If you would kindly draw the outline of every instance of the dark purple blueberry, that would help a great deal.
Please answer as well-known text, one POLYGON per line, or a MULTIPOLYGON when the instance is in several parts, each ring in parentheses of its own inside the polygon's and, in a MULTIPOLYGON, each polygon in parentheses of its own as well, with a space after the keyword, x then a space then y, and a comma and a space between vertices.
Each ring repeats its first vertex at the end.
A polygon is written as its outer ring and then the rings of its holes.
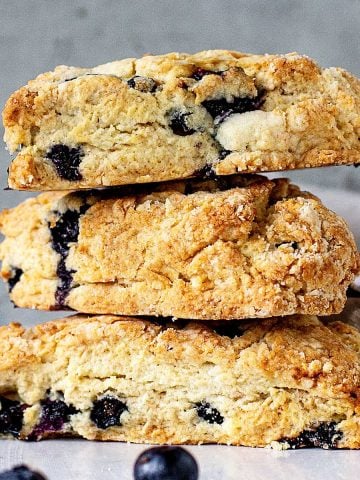
POLYGON ((71 415, 78 413, 74 406, 68 405, 62 400, 54 400, 46 399, 40 402, 41 408, 41 413, 39 422, 28 437, 28 440, 37 440, 41 439, 43 435, 50 432, 61 431, 65 424, 69 422, 71 415))
POLYGON ((216 177, 216 175, 211 164, 206 164, 203 168, 199 169, 194 172, 194 176, 204 179, 215 179, 216 177))
POLYGON ((150 448, 144 451, 137 459, 134 468, 134 480, 197 480, 199 475, 197 463, 192 455, 188 451, 181 447, 177 446, 162 446, 150 448))
POLYGON ((19 268, 15 267, 12 267, 11 272, 11 276, 8 280, 8 289, 10 293, 11 293, 16 284, 19 282, 20 278, 23 273, 23 270, 19 268))
POLYGON ((223 417, 217 409, 211 406, 208 402, 204 401, 198 403, 196 403, 197 415, 206 421, 211 424, 215 423, 219 425, 223 423, 224 419, 223 417))
POLYGON ((219 160, 223 160, 225 158, 230 154, 233 153, 229 150, 224 150, 226 149, 222 150, 219 154, 218 160, 219 158, 219 160))
POLYGON ((56 431, 61 429, 65 423, 69 422, 71 415, 78 413, 78 411, 72 405, 68 405, 62 400, 53 400, 47 399, 42 401, 41 402, 41 413, 40 422, 45 429, 50 430, 56 431))
POLYGON ((188 125, 188 117, 192 114, 189 112, 182 112, 178 110, 174 110, 169 113, 169 125, 173 132, 175 134, 179 136, 186 136, 194 134, 195 130, 188 125))
POLYGON ((84 155, 84 153, 81 147, 76 147, 72 148, 66 145, 62 144, 57 144, 52 146, 46 154, 46 158, 52 161, 59 176, 64 179, 71 181, 81 180, 82 176, 78 168, 84 155))
POLYGON ((241 337, 245 330, 240 327, 240 322, 236 320, 225 320, 227 321, 222 321, 218 323, 216 322, 215 321, 215 325, 210 324, 215 332, 219 335, 222 336, 226 336, 232 339, 236 337, 241 337))
POLYGON ((22 428, 23 424, 23 412, 26 406, 21 404, 19 401, 11 400, 4 397, 0 396, 0 402, 1 406, 0 415, 0 433, 5 434, 11 434, 16 437, 18 436, 22 428))
POLYGON ((231 102, 227 102, 226 99, 210 100, 205 100, 202 104, 214 119, 217 124, 221 122, 230 115, 234 113, 244 113, 250 111, 258 110, 261 106, 264 100, 262 95, 259 95, 255 97, 250 97, 236 98, 231 102))
POLYGON ((59 279, 59 283, 56 290, 55 295, 55 301, 57 307, 61 307, 65 305, 67 297, 71 290, 72 286, 73 274, 76 272, 73 270, 68 270, 66 266, 66 257, 61 257, 61 258, 57 266, 56 272, 59 279))
POLYGON ((338 442, 343 438, 343 433, 336 428, 336 422, 321 422, 317 428, 305 430, 296 438, 284 438, 279 441, 288 443, 292 449, 303 448, 310 448, 314 447, 326 449, 332 449, 337 448, 338 442))
POLYGON ((0 473, 0 480, 47 480, 44 476, 38 472, 30 470, 26 465, 21 465, 15 467, 10 470, 0 473))
POLYGON ((157 87, 157 83, 151 78, 139 76, 134 76, 127 81, 128 86, 131 88, 135 89, 144 93, 152 93, 156 91, 157 87))
POLYGON ((123 412, 128 411, 127 405, 123 402, 118 399, 118 398, 108 395, 94 402, 93 407, 90 414, 90 419, 94 422, 97 427, 101 429, 105 429, 114 426, 122 426, 120 418, 123 412))
POLYGON ((287 245, 294 249, 295 250, 297 250, 299 247, 297 242, 291 242, 283 241, 285 242, 276 243, 275 246, 277 248, 281 246, 282 245, 287 245))
POLYGON ((69 252, 70 244, 77 241, 79 233, 79 218, 90 207, 87 205, 82 205, 79 211, 75 210, 68 210, 60 216, 56 223, 52 228, 49 224, 52 240, 52 247, 61 257, 57 266, 57 275, 59 279, 59 284, 55 293, 56 307, 61 307, 65 305, 66 298, 71 289, 73 275, 74 271, 66 269, 66 260, 69 252))
POLYGON ((84 206, 82 206, 80 211, 74 210, 68 210, 61 215, 54 226, 50 228, 51 235, 52 239, 52 246, 55 251, 61 255, 67 255, 70 247, 69 244, 77 241, 79 233, 79 218, 84 211, 84 206))

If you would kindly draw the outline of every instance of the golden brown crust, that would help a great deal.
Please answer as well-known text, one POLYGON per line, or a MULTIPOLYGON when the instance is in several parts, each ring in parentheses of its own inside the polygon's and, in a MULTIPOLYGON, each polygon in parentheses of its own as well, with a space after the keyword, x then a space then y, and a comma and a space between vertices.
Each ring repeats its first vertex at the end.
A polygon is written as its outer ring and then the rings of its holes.
POLYGON ((94 317, 76 316, 62 320, 39 325, 27 331, 17 324, 0 328, 0 395, 14 396, 29 406, 24 413, 25 424, 20 434, 22 438, 29 434, 39 421, 40 400, 56 396, 79 410, 56 435, 75 434, 90 439, 161 443, 222 443, 256 446, 271 445, 283 448, 294 445, 302 446, 297 440, 307 430, 318 430, 318 447, 360 448, 359 398, 360 392, 360 335, 358 330, 341 322, 323 323, 315 317, 301 316, 268 319, 256 322, 233 323, 231 337, 217 333, 224 324, 188 322, 184 325, 170 324, 161 326, 145 320, 105 316, 94 317), (106 395, 120 399, 128 408, 121 416, 121 425, 103 429, 96 427, 90 416, 93 402, 106 395), (207 421, 197 413, 196 404, 207 402, 224 420, 207 421), (331 445, 331 432, 336 433, 336 441, 331 445))
MULTIPOLYGON (((346 291, 358 267, 358 255, 353 237, 342 219, 324 207, 318 199, 283 180, 269 181, 262 177, 230 177, 226 182, 181 182, 141 188, 139 193, 104 192, 81 194, 49 193, 28 200, 14 209, 4 211, 0 216, 0 227, 6 238, 0 248, 3 279, 10 281, 12 301, 18 306, 47 309, 54 308, 60 296, 60 303, 81 312, 132 315, 157 315, 204 319, 232 319, 301 313, 322 315, 340 312, 345 303, 346 291), (61 223, 69 211, 80 212, 79 235, 69 243, 68 248, 61 260, 59 245, 54 247, 50 229, 61 223), (63 286, 67 282, 69 293, 66 299, 63 286)), ((77 219, 70 230, 77 227, 77 219)))
POLYGON ((218 175, 357 163, 360 159, 360 83, 354 76, 339 68, 320 69, 310 58, 293 53, 285 55, 251 55, 227 51, 206 51, 192 55, 175 53, 119 61, 89 69, 62 66, 31 81, 11 96, 4 109, 5 139, 11 151, 19 151, 9 170, 9 185, 13 188, 29 190, 70 189, 170 180, 192 176, 206 165, 211 166, 218 175), (81 148, 84 155, 78 169, 82 177, 71 181, 59 177, 52 162, 45 157, 54 143, 81 148), (211 114, 206 102, 215 102, 221 99, 233 104, 234 99, 245 99, 244 113, 211 114), (174 133, 170 125, 174 111, 185 123, 187 132, 174 133), (127 81, 135 76, 141 76, 139 87, 130 88, 127 81), (146 90, 148 80, 156 81, 156 90, 146 90))

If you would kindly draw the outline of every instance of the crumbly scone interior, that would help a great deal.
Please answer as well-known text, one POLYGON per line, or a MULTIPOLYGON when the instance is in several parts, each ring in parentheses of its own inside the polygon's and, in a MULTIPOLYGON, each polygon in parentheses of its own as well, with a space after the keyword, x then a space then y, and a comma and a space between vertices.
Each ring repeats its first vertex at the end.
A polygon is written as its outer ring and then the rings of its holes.
POLYGON ((143 194, 124 195, 112 191, 82 194, 43 194, 1 214, 0 222, 5 238, 0 248, 2 262, 2 277, 9 282, 12 299, 18 306, 48 308, 67 306, 88 313, 97 313, 174 315, 183 318, 217 319, 259 317, 297 313, 329 314, 341 311, 345 301, 345 292, 357 267, 357 251, 353 237, 342 219, 324 207, 316 197, 302 192, 285 180, 271 181, 254 176, 246 177, 231 177, 226 180, 170 183, 145 189, 143 194))
POLYGON ((5 139, 10 150, 20 153, 10 167, 10 185, 14 188, 83 188, 94 186, 161 181, 192 176, 206 166, 219 175, 233 174, 240 171, 253 172, 359 162, 360 88, 358 80, 345 71, 337 68, 321 69, 308 57, 296 54, 280 55, 248 55, 222 51, 208 51, 194 55, 174 54, 122 60, 90 69, 59 67, 53 72, 41 75, 10 97, 4 111, 5 139), (54 153, 53 146, 62 148, 61 152, 54 153))
POLYGON ((315 317, 297 316, 286 319, 276 318, 241 324, 231 321, 226 330, 223 323, 177 323, 110 317, 77 317, 42 325, 27 331, 15 324, 0 329, 1 362, 0 391, 2 398, 11 398, 22 406, 22 427, 16 434, 23 438, 37 439, 51 435, 76 434, 91 439, 114 439, 141 442, 199 443, 214 442, 264 446, 278 440, 282 448, 303 446, 298 439, 306 432, 317 432, 323 447, 359 446, 358 402, 360 375, 359 361, 360 337, 359 331, 339 321, 324 325, 315 317), (63 414, 62 422, 49 423, 48 412, 54 407, 63 414), (99 402, 107 402, 107 408, 99 418, 99 402))

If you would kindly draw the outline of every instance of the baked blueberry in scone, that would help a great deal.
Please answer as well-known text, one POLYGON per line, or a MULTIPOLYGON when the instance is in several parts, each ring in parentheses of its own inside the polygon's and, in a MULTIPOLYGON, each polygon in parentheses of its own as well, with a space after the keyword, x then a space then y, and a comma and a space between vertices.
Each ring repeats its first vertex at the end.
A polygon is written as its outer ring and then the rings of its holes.
POLYGON ((0 432, 2 436, 34 441, 52 437, 77 436, 92 440, 110 440, 165 444, 183 444, 214 443, 279 448, 321 447, 327 449, 360 447, 359 399, 360 395, 360 334, 357 329, 339 320, 320 321, 316 316, 295 316, 238 322, 240 327, 238 334, 220 334, 218 328, 220 322, 184 322, 108 316, 78 316, 43 324, 27 330, 16 324, 0 327, 0 432))
POLYGON ((283 55, 255 55, 223 50, 209 50, 192 55, 180 53, 126 59, 91 68, 57 67, 54 72, 42 74, 14 93, 7 102, 3 114, 5 137, 9 150, 18 153, 9 169, 9 187, 28 190, 71 189, 163 181, 191 177, 206 168, 220 176, 240 172, 258 172, 341 164, 360 163, 360 82, 342 68, 321 68, 310 58, 294 53, 283 55))
POLYGON ((9 285, 10 299, 19 307, 54 309, 70 308, 81 312, 126 315, 154 315, 216 320, 264 317, 297 313, 323 315, 341 312, 346 299, 346 291, 358 267, 358 255, 353 236, 342 219, 322 205, 318 199, 281 179, 272 181, 256 176, 230 176, 232 177, 121 188, 116 190, 69 193, 44 193, 0 214, 0 229, 6 238, 0 246, 1 276, 9 285))

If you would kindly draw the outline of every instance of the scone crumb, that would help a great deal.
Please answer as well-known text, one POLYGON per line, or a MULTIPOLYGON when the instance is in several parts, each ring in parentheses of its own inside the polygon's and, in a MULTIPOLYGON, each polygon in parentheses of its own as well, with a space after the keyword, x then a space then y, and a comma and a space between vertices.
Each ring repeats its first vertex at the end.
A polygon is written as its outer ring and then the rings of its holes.
POLYGON ((333 365, 332 362, 328 361, 329 362, 325 362, 323 366, 323 369, 322 369, 324 373, 331 373, 333 369, 333 365))
POLYGON ((285 441, 283 442, 273 441, 265 448, 273 449, 271 450, 281 451, 288 450, 290 447, 289 443, 285 441))
POLYGON ((308 370, 309 370, 309 375, 311 376, 315 376, 322 372, 322 365, 320 360, 317 359, 310 362, 308 370))

